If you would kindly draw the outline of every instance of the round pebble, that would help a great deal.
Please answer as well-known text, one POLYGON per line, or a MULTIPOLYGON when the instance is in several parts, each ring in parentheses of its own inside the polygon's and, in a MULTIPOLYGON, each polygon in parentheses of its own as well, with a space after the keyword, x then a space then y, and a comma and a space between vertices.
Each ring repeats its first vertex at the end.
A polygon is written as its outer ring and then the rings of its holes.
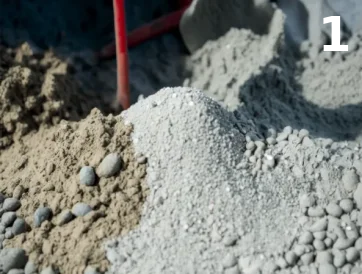
POLYGON ((284 258, 283 257, 279 257, 276 261, 277 266, 278 266, 282 269, 286 268, 288 265, 288 264, 284 258))
POLYGON ((354 207, 353 202, 352 200, 347 198, 348 199, 344 199, 340 201, 339 205, 342 209, 344 212, 348 213, 352 212, 353 208, 354 207))
POLYGON ((358 251, 362 251, 362 238, 358 238, 355 243, 355 247, 358 251))
POLYGON ((5 248, 0 251, 0 266, 2 266, 2 270, 6 273, 7 273, 12 269, 22 269, 24 268, 26 264, 28 259, 24 250, 20 248, 5 248))
POLYGON ((1 220, 1 224, 6 228, 12 225, 16 218, 16 213, 14 212, 6 212, 2 215, 1 220))
POLYGON ((313 235, 311 232, 307 231, 305 231, 299 238, 299 243, 302 244, 311 244, 313 241, 314 240, 313 235))
POLYGON ((12 228, 12 232, 15 236, 26 232, 27 230, 27 225, 24 219, 20 218, 17 218, 13 224, 12 228))
POLYGON ((302 263, 302 264, 306 265, 310 265, 313 262, 314 256, 312 252, 304 254, 303 254, 300 259, 302 263))
POLYGON ((291 266, 295 265, 298 259, 298 257, 295 252, 291 251, 287 251, 285 255, 285 259, 289 266, 291 266))
POLYGON ((11 228, 7 228, 5 234, 5 238, 7 239, 11 239, 15 236, 14 235, 12 231, 11 228))
POLYGON ((55 270, 50 266, 46 268, 41 271, 40 274, 56 274, 55 270))
POLYGON ((330 264, 323 264, 318 267, 318 273, 321 274, 337 274, 337 271, 334 265, 330 264))
POLYGON ((99 177, 103 177, 107 178, 112 176, 119 172, 121 168, 121 160, 119 156, 115 153, 114 153, 107 155, 102 161, 97 170, 97 173, 99 177))
POLYGON ((324 241, 326 248, 330 248, 333 244, 333 243, 332 239, 328 238, 327 237, 324 241))
POLYGON ((254 142, 252 141, 248 142, 246 145, 246 149, 252 151, 256 148, 256 146, 254 142))
POLYGON ((84 274, 100 274, 95 268, 91 266, 87 266, 84 272, 84 274))
POLYGON ((307 211, 308 216, 313 217, 321 217, 325 216, 325 212, 323 208, 319 206, 315 206, 317 207, 312 207, 308 208, 308 213, 307 211))
POLYGON ((79 202, 80 203, 75 204, 72 209, 71 211, 74 216, 79 217, 85 216, 86 215, 93 210, 92 209, 88 204, 87 204, 79 202))
POLYGON ((343 251, 338 250, 334 250, 334 255, 333 264, 337 267, 341 267, 346 263, 346 259, 345 252, 343 251))
POLYGON ((320 240, 324 240, 326 237, 326 232, 324 231, 319 231, 321 232, 317 232, 313 233, 314 238, 320 240))
POLYGON ((336 242, 334 243, 333 247, 337 249, 342 250, 346 249, 350 247, 355 243, 355 239, 341 238, 342 237, 338 238, 336 242))
POLYGON ((235 256, 231 254, 227 254, 222 261, 222 264, 224 268, 229 268, 235 266, 237 264, 237 260, 235 256))
POLYGON ((346 249, 346 258, 347 262, 353 263, 359 259, 360 254, 358 250, 354 247, 353 247, 346 249))
POLYGON ((341 207, 335 203, 331 203, 327 205, 326 210, 329 215, 333 216, 338 218, 339 217, 343 214, 343 211, 341 207))
POLYGON ((306 253, 306 247, 303 245, 298 244, 296 245, 295 245, 294 249, 294 253, 299 257, 305 253, 306 253))
POLYGON ((5 233, 6 227, 4 225, 0 224, 0 234, 1 234, 5 233))
POLYGON ((25 269, 25 274, 36 274, 37 272, 37 268, 35 264, 31 261, 28 261, 26 265, 24 271, 25 269))
POLYGON ((56 222, 57 225, 61 226, 65 224, 70 222, 74 217, 74 216, 70 210, 66 209, 67 210, 62 211, 59 215, 56 222))
POLYGON ((325 250, 325 245, 323 241, 316 239, 313 241, 313 246, 314 246, 316 250, 321 251, 321 250, 325 250))
POLYGON ((333 263, 333 255, 328 251, 321 251, 317 252, 315 261, 319 264, 324 264, 333 263))
POLYGON ((299 132, 298 136, 301 138, 303 138, 307 136, 309 136, 309 131, 306 129, 301 129, 299 132))
POLYGON ((354 191, 357 187, 359 180, 358 176, 355 172, 354 170, 347 170, 349 171, 345 171, 342 177, 342 181, 345 189, 350 192, 354 191))
POLYGON ((88 166, 85 166, 81 168, 80 173, 80 184, 88 186, 94 186, 95 184, 96 179, 95 175, 94 170, 92 167, 88 166))
POLYGON ((316 202, 316 200, 314 196, 315 195, 309 194, 304 194, 300 196, 299 200, 300 206, 301 208, 310 207, 314 206, 316 202))
POLYGON ((353 197, 356 203, 357 207, 357 208, 361 210, 362 208, 362 184, 358 184, 358 185, 353 195, 353 197))
POLYGON ((52 216, 52 211, 50 208, 46 207, 40 207, 35 211, 34 216, 34 226, 36 227, 40 227, 43 222, 47 220, 50 220, 52 216))
POLYGON ((328 222, 327 218, 323 218, 319 220, 317 220, 310 228, 309 226, 309 230, 310 232, 314 232, 325 231, 326 230, 328 225, 328 222))
POLYGON ((4 201, 2 208, 5 211, 15 211, 20 208, 21 204, 19 200, 15 198, 6 198, 4 201))

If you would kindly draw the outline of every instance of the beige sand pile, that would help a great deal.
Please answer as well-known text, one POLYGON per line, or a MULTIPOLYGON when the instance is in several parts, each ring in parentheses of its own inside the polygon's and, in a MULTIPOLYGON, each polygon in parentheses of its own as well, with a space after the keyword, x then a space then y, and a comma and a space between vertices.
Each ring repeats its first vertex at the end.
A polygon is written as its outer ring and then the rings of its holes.
POLYGON ((0 148, 9 146, 14 140, 19 138, 30 131, 37 128, 42 124, 57 124, 61 119, 76 120, 83 118, 89 113, 92 108, 97 107, 103 110, 104 108, 100 98, 83 94, 79 87, 79 85, 70 74, 71 69, 68 64, 54 56, 53 52, 48 52, 44 54, 35 54, 28 44, 23 44, 19 49, 15 50, 5 48, 0 46, 0 148))

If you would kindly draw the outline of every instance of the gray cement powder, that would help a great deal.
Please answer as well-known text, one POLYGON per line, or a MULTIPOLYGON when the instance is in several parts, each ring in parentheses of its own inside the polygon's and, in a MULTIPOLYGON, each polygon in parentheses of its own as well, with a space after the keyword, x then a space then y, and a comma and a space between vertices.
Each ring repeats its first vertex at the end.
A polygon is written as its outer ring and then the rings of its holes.
MULTIPOLYGON (((293 246, 303 227, 314 222, 316 218, 305 214, 299 207, 300 198, 304 195, 313 195, 320 206, 325 206, 329 202, 353 196, 343 185, 345 173, 357 171, 357 184, 362 173, 359 144, 355 142, 341 142, 347 138, 358 138, 359 130, 357 97, 358 75, 356 69, 360 54, 358 47, 348 56, 338 56, 327 58, 322 54, 314 56, 310 50, 307 58, 298 64, 283 46, 282 19, 277 13, 272 22, 269 35, 261 37, 244 30, 233 30, 218 40, 208 43, 191 57, 192 76, 186 81, 186 85, 199 88, 224 105, 226 109, 210 99, 199 91, 186 88, 166 88, 135 105, 123 114, 124 118, 134 125, 134 141, 137 152, 145 154, 149 162, 147 179, 151 192, 143 213, 143 218, 139 227, 124 237, 107 244, 107 256, 112 266, 108 273, 274 273, 279 269, 284 269, 280 273, 318 273, 334 273, 334 266, 318 264, 312 260, 303 265, 286 267, 283 263, 283 257, 293 246), (265 163, 272 158, 277 166, 271 170, 264 169, 265 163), (343 81, 348 84, 348 95, 339 96, 343 81), (249 150, 255 140, 263 142, 262 149, 249 150), (273 127, 278 130, 271 133, 266 130, 273 127), (312 136, 308 137, 307 128, 312 136)), ((358 263, 352 262, 340 268, 341 273, 359 273, 358 263)), ((313 251, 312 258, 320 251, 313 251)))

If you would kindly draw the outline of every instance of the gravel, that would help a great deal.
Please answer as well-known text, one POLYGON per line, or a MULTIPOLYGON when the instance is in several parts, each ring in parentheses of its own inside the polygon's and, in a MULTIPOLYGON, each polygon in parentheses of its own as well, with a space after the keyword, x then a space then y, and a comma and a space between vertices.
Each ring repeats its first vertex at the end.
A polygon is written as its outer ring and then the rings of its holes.
POLYGON ((92 208, 87 204, 79 202, 80 203, 75 204, 72 209, 71 211, 74 216, 78 217, 82 217, 86 215, 92 211, 92 208))
POLYGON ((34 220, 33 220, 35 228, 36 227, 40 227, 43 222, 51 219, 53 214, 51 208, 47 207, 40 207, 35 211, 34 216, 34 220))
POLYGON ((100 177, 104 177, 107 178, 112 176, 119 172, 121 168, 122 162, 120 157, 115 153, 111 153, 104 158, 98 167, 97 171, 97 175, 100 177))
POLYGON ((0 271, 4 271, 6 273, 12 269, 23 269, 25 266, 28 260, 24 250, 19 248, 5 248, 0 251, 0 271))
POLYGON ((96 179, 95 175, 94 170, 92 167, 88 166, 85 166, 81 168, 80 173, 80 184, 88 186, 94 186, 95 184, 96 179))

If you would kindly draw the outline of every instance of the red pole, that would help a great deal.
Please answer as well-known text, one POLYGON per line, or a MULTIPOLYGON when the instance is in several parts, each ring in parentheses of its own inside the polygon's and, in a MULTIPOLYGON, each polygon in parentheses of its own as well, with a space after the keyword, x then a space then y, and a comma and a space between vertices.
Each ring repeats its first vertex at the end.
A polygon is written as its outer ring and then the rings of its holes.
POLYGON ((124 0, 113 0, 114 19, 115 31, 116 50, 117 64, 117 99, 121 106, 125 109, 130 108, 130 95, 128 63, 127 42, 127 36, 126 21, 124 0))

